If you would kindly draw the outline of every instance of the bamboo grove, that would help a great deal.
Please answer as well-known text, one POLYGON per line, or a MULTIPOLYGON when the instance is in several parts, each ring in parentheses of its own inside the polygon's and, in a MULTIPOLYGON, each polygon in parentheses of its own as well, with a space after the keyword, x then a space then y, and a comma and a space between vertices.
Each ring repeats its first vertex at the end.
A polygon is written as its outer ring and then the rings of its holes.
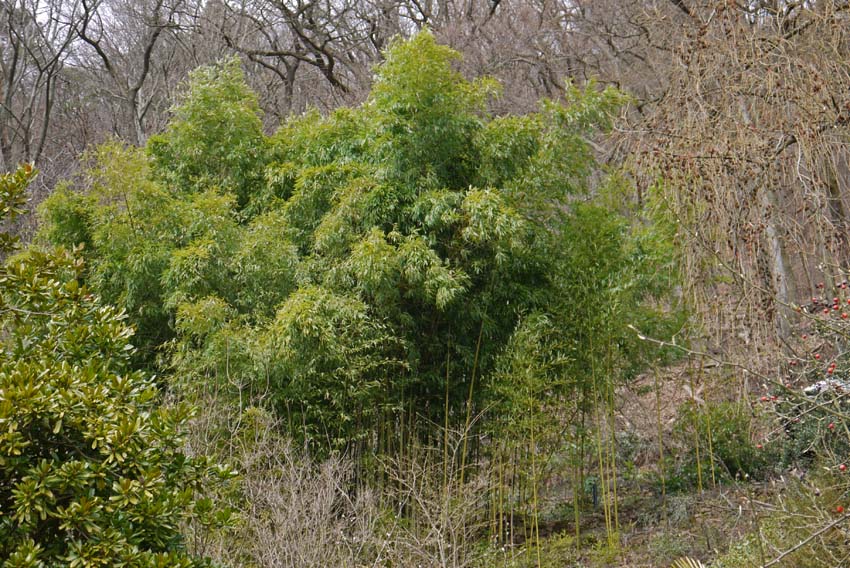
MULTIPOLYGON (((537 113, 495 116, 488 111, 500 87, 489 78, 466 79, 454 68, 458 55, 425 32, 390 46, 365 103, 324 115, 312 111, 286 120, 271 137, 264 134, 256 97, 248 88, 236 58, 197 70, 188 82, 166 130, 139 149, 111 141, 88 152, 84 171, 61 186, 41 205, 37 247, 76 249, 83 267, 78 279, 104 302, 121 307, 135 330, 133 366, 157 375, 160 389, 207 414, 214 442, 205 449, 230 462, 223 440, 243 435, 259 412, 274 419, 276 434, 318 457, 346 456, 353 459, 352 491, 368 486, 401 496, 423 470, 447 499, 478 482, 482 502, 471 514, 474 538, 488 537, 491 542, 540 542, 539 499, 542 484, 556 471, 568 471, 576 533, 580 528, 589 482, 599 491, 609 540, 614 544, 618 530, 616 391, 640 371, 664 363, 671 354, 638 338, 633 328, 653 336, 672 338, 683 321, 675 299, 675 227, 646 200, 639 208, 631 204, 628 180, 595 164, 592 139, 605 131, 626 97, 613 89, 568 87, 557 100, 541 100, 537 113)), ((397 511, 414 525, 426 522, 409 501, 397 511)))

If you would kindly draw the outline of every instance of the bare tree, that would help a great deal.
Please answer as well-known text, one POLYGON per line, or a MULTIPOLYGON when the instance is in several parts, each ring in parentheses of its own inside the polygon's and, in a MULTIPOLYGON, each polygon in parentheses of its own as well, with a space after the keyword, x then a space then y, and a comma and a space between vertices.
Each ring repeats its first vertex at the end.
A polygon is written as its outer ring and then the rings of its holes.
POLYGON ((76 5, 54 0, 17 0, 1 4, 0 10, 0 110, 0 168, 11 169, 19 162, 38 162, 44 150, 56 103, 57 83, 74 37, 73 31, 76 18, 76 5))
POLYGON ((149 116, 153 107, 167 100, 173 84, 168 82, 168 69, 179 56, 180 41, 167 41, 168 37, 180 31, 192 22, 181 22, 182 11, 190 6, 183 0, 80 0, 82 16, 77 27, 79 38, 89 49, 90 53, 81 55, 78 65, 87 69, 91 74, 106 78, 100 85, 108 95, 111 102, 117 105, 119 120, 115 125, 117 134, 126 136, 136 144, 142 145, 151 129, 149 116), (124 120, 132 125, 130 132, 126 133, 121 128, 124 120))
POLYGON ((278 0, 248 0, 223 3, 228 17, 221 21, 220 33, 228 46, 245 57, 262 71, 277 81, 279 90, 268 89, 267 102, 278 103, 271 107, 275 115, 282 116, 301 110, 308 104, 329 108, 363 99, 371 79, 370 68, 394 28, 388 19, 396 7, 385 2, 379 6, 353 0, 334 2, 317 0, 290 2, 278 0))

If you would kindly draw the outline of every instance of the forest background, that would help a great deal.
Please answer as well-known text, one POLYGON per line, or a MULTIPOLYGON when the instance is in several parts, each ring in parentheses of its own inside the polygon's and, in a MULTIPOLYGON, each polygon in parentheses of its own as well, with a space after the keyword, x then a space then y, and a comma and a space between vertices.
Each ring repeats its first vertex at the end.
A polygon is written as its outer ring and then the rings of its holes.
MULTIPOLYGON (((186 437, 137 442, 159 450, 145 457, 147 473, 184 451, 198 459, 169 477, 194 487, 188 508, 186 490, 165 492, 144 536, 128 547, 212 558, 231 565, 662 565, 688 554, 719 566, 832 566, 848 562, 842 543, 848 485, 843 476, 849 443, 839 382, 846 372, 849 120, 848 3, 840 2, 4 2, 0 34, 0 157, 6 176, 7 231, 35 244, 8 261, 4 279, 4 381, 17 376, 20 400, 3 390, 6 423, 44 362, 76 344, 94 348, 67 322, 71 343, 53 323, 81 317, 74 307, 91 301, 117 305, 116 320, 82 317, 93 338, 115 335, 115 344, 96 343, 105 365, 83 375, 135 372, 142 405, 155 404, 186 437), (234 479, 199 456, 231 465, 242 474, 234 479), (802 390, 824 379, 817 399, 802 390), (191 420, 177 401, 201 409, 191 420), (60 281, 67 298, 49 290, 60 281), (18 191, 29 186, 25 208, 18 191)), ((60 525, 75 535, 91 535, 82 518, 37 486, 1 497, 16 528, 0 546, 21 567, 29 556, 85 554, 48 544, 60 525)), ((34 480, 40 457, 62 458, 55 450, 29 454, 11 428, 3 439, 9 454, 25 456, 0 463, 9 481, 34 480)), ((64 409, 34 403, 27 424, 45 423, 40 444, 51 448, 66 426, 64 409)), ((127 521, 98 512, 120 536, 127 521)), ((85 551, 93 557, 120 549, 113 542, 85 551)), ((116 483, 137 479, 141 470, 116 473, 116 483)))

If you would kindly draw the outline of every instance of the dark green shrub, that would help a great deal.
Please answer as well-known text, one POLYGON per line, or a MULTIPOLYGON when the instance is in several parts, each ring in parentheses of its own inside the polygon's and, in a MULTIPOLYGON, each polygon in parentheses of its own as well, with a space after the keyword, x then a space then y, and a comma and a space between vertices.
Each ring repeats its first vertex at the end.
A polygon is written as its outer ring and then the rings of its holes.
MULTIPOLYGON (((61 250, 53 253, 30 252, 11 258, 0 272, 0 536, 0 557, 4 568, 76 566, 188 567, 197 563, 184 552, 177 525, 192 512, 193 491, 202 482, 226 471, 213 467, 206 459, 192 459, 183 454, 180 431, 191 414, 189 407, 161 408, 159 391, 151 379, 129 369, 132 333, 120 311, 101 304, 77 279, 84 266, 72 252, 61 250)), ((0 188, 16 184, 21 192, 32 173, 26 170, 0 177, 0 188)), ((10 190, 4 196, 7 207, 16 192, 10 190)))
POLYGON ((667 458, 665 469, 667 473, 666 486, 669 491, 687 490, 699 485, 700 481, 705 488, 712 483, 742 479, 760 479, 770 472, 770 466, 775 460, 776 445, 754 441, 754 419, 751 407, 730 401, 703 405, 688 403, 682 407, 674 431, 681 448, 676 454, 667 458), (700 457, 697 463, 697 444, 700 457))

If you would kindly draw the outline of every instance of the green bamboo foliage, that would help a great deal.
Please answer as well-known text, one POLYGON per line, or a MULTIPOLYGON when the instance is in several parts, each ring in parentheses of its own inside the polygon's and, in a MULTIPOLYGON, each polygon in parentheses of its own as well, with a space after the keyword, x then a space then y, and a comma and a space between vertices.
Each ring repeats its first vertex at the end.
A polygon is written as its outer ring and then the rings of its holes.
POLYGON ((255 187, 261 182, 267 147, 264 139, 256 95, 246 85, 240 62, 237 58, 231 58, 213 66, 203 67, 192 73, 183 102, 173 109, 172 119, 165 133, 150 138, 147 149, 153 165, 152 176, 173 190, 191 192, 216 187, 234 197, 242 207, 247 206, 252 198, 255 187))
MULTIPOLYGON (((377 73, 373 92, 363 105, 322 115, 314 111, 286 120, 270 138, 262 135, 256 104, 234 60, 195 72, 165 134, 153 138, 145 151, 109 144, 93 151, 85 175, 48 199, 42 210, 42 243, 85 246, 88 283, 108 301, 123 307, 139 332, 139 364, 165 371, 184 397, 210 390, 228 395, 240 409, 260 405, 276 414, 292 439, 318 452, 350 451, 352 455, 388 454, 413 459, 425 448, 440 448, 446 485, 463 486, 478 465, 490 463, 496 473, 489 523, 500 540, 523 518, 528 542, 540 543, 540 489, 559 447, 566 447, 575 472, 575 518, 586 504, 579 493, 592 462, 600 479, 612 536, 617 530, 615 388, 656 357, 625 327, 631 323, 650 333, 671 324, 647 300, 661 296, 670 284, 659 277, 671 259, 669 236, 648 219, 633 225, 606 203, 624 203, 624 182, 603 183, 609 199, 600 201, 589 138, 605 128, 625 97, 613 89, 568 87, 558 101, 542 101, 539 113, 492 118, 487 105, 499 88, 491 79, 467 80, 454 68, 458 55, 426 31, 407 41, 394 41, 377 73)), ((389 484, 374 463, 360 473, 389 484)))

